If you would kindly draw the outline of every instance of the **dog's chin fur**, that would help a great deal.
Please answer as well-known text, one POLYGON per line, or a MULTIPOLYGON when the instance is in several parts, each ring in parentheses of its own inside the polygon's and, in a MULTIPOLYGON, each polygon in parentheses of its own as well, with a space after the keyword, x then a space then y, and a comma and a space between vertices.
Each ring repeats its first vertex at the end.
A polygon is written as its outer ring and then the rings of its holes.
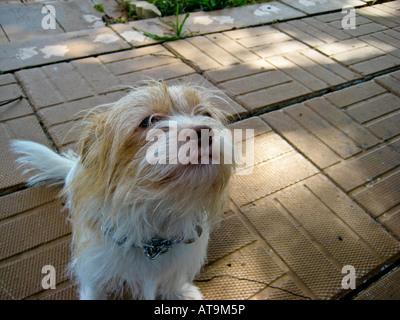
MULTIPOLYGON (((79 144, 79 156, 70 160, 63 193, 67 200, 73 232, 73 256, 70 269, 79 286, 81 299, 105 299, 107 293, 117 291, 124 286, 130 290, 132 297, 142 299, 200 299, 202 295, 192 282, 204 263, 210 231, 218 222, 226 203, 228 182, 232 172, 233 164, 223 164, 225 151, 232 152, 233 146, 227 135, 223 137, 231 149, 222 151, 220 164, 150 164, 144 159, 150 144, 145 137, 153 130, 160 129, 169 134, 168 121, 176 120, 178 130, 203 125, 216 129, 223 129, 224 115, 216 105, 223 102, 215 92, 193 85, 185 85, 168 87, 158 82, 152 82, 137 88, 114 104, 99 107, 90 112, 83 121, 83 128, 79 144), (178 243, 168 252, 151 261, 140 248, 152 238, 179 239, 178 243), (158 120, 153 126, 143 128, 140 123, 150 115, 158 120), (195 226, 202 226, 202 235, 198 234, 195 226), (114 230, 108 237, 105 230, 114 230), (117 244, 123 238, 124 244, 117 244)), ((34 151, 27 151, 21 140, 13 145, 15 151, 25 155, 20 158, 20 163, 38 167, 42 172, 35 176, 33 182, 53 178, 41 161, 31 156, 34 151)), ((52 166, 56 166, 57 162, 66 161, 67 157, 54 154, 52 166)))

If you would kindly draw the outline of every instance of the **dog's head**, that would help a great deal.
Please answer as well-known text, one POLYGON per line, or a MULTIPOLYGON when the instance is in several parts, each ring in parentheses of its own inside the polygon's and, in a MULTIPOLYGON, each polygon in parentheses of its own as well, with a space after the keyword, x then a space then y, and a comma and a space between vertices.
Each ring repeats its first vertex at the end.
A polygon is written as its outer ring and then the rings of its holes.
POLYGON ((80 172, 73 183, 77 186, 87 180, 83 191, 106 201, 111 201, 116 205, 139 203, 151 200, 161 201, 178 210, 184 211, 205 206, 206 210, 214 210, 219 205, 232 172, 235 160, 230 132, 224 128, 225 118, 224 114, 218 106, 225 103, 216 92, 194 85, 167 86, 159 82, 151 82, 134 90, 114 104, 94 110, 85 118, 80 144, 81 167, 80 172))

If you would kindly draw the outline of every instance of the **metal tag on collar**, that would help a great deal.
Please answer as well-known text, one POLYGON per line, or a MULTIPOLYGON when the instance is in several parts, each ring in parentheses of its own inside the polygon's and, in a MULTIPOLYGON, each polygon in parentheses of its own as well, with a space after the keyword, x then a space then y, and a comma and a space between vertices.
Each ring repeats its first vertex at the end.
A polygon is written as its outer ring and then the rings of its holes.
POLYGON ((156 259, 159 255, 166 253, 175 245, 175 242, 173 242, 168 240, 160 239, 151 239, 150 243, 146 244, 143 246, 144 248, 143 252, 148 258, 152 260, 156 259))

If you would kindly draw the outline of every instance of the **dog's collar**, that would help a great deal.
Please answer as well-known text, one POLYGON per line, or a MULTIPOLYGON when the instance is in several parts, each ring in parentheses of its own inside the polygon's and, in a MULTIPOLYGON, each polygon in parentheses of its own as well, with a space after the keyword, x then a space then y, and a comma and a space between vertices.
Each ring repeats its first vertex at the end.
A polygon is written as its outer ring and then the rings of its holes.
MULTIPOLYGON (((185 244, 189 244, 193 243, 196 239, 194 238, 187 240, 180 239, 170 240, 159 238, 153 238, 142 246, 132 245, 132 248, 142 249, 145 256, 152 260, 156 259, 159 256, 166 253, 177 244, 181 243, 185 244)), ((111 227, 102 228, 100 229, 104 229, 104 233, 105 237, 112 239, 115 232, 115 230, 111 227)), ((125 236, 119 239, 113 239, 118 246, 122 246, 127 242, 127 237, 125 236)), ((198 237, 200 237, 202 233, 202 227, 196 224, 194 227, 196 231, 198 237)))

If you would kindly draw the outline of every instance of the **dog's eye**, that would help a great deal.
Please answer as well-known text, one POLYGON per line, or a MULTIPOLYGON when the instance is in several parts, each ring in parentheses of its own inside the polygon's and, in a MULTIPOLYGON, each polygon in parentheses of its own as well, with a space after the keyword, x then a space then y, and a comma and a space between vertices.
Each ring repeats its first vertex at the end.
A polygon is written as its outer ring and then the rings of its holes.
POLYGON ((212 116, 209 112, 205 112, 201 115, 207 117, 212 117, 212 116))
POLYGON ((154 124, 157 120, 155 117, 152 117, 150 116, 146 118, 140 123, 139 127, 146 128, 147 128, 154 124))

